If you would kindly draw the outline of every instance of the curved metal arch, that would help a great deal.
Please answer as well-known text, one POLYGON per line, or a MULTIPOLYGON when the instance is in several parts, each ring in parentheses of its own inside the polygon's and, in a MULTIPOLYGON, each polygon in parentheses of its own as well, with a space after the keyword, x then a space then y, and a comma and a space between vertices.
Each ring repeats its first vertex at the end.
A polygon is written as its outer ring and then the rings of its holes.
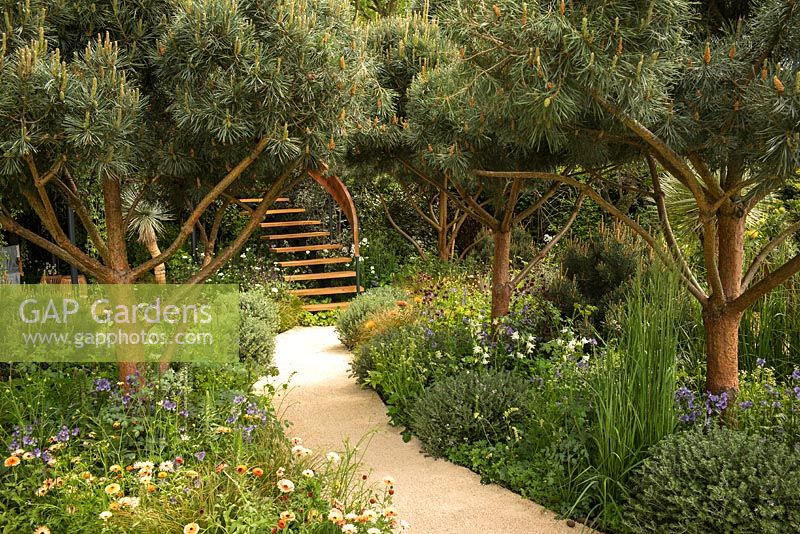
POLYGON ((350 224, 353 234, 353 240, 354 254, 356 258, 360 257, 359 223, 356 208, 349 190, 338 176, 332 175, 325 176, 321 172, 314 170, 307 170, 309 176, 315 180, 334 200, 344 213, 350 224))

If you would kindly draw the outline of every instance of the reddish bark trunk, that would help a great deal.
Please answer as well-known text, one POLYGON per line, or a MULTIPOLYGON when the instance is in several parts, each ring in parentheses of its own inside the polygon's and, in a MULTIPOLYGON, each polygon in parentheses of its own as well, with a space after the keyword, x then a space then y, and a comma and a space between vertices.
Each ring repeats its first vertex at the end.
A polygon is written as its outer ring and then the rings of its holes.
POLYGON ((443 261, 448 261, 450 258, 450 249, 448 241, 448 232, 449 228, 448 219, 448 198, 446 192, 440 192, 439 203, 438 238, 438 249, 439 259, 443 261))
POLYGON ((507 315, 509 310, 512 287, 510 276, 510 262, 511 230, 501 231, 496 231, 493 231, 494 250, 492 274, 492 296, 491 317, 495 318, 507 315))
POLYGON ((722 296, 712 296, 712 301, 708 303, 703 311, 703 318, 706 335, 707 376, 706 390, 716 394, 726 392, 732 397, 738 393, 739 386, 738 369, 738 342, 739 330, 742 314, 738 311, 733 310, 729 304, 741 294, 741 281, 744 256, 744 242, 745 218, 737 213, 720 213, 717 219, 718 253, 718 266, 721 284, 724 292, 722 296))
POLYGON ((711 310, 704 310, 703 315, 706 337, 707 367, 707 373, 706 390, 716 394, 724 392, 735 396, 739 388, 738 365, 738 340, 741 317, 740 313, 727 312, 717 313, 711 310))

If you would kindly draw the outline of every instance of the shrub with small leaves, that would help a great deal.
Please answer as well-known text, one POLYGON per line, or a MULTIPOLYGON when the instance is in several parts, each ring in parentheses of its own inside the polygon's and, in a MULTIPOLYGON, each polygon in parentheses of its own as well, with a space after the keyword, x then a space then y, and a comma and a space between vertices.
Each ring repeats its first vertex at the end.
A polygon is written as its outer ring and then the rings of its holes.
POLYGON ((341 342, 350 350, 354 349, 360 332, 364 325, 372 316, 397 306, 398 301, 404 301, 408 296, 406 292, 401 289, 389 286, 385 286, 369 290, 353 300, 346 310, 341 313, 337 322, 336 327, 341 342))
POLYGON ((491 443, 503 441, 513 435, 513 426, 522 424, 523 416, 521 409, 526 403, 528 387, 524 380, 509 373, 488 371, 447 377, 433 384, 415 403, 411 412, 411 428, 420 439, 426 452, 435 456, 443 456, 459 445, 485 440, 491 443))
POLYGON ((279 306, 270 296, 265 288, 256 288, 240 293, 240 308, 241 312, 240 333, 240 361, 253 360, 261 364, 267 364, 271 362, 275 346, 274 338, 281 322, 279 306))
POLYGON ((654 448, 652 457, 643 463, 632 478, 635 482, 631 499, 624 514, 627 527, 636 532, 676 532, 693 533, 722 532, 753 533, 800 532, 800 455, 784 444, 761 435, 728 429, 715 429, 711 426, 709 431, 687 431, 671 435, 654 448))

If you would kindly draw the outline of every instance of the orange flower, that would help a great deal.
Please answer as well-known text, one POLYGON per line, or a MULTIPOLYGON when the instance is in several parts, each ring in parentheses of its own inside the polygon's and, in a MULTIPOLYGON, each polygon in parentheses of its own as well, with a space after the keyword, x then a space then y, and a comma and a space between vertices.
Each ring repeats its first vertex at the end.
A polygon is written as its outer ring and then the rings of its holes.
POLYGON ((423 298, 421 296, 418 296, 414 297, 414 302, 418 304, 420 304, 423 302, 423 298))
POLYGON ((148 484, 147 489, 148 493, 153 493, 157 491, 157 486, 153 484, 148 484))
POLYGON ((264 472, 264 471, 262 468, 256 467, 252 469, 252 474, 257 477, 259 477, 263 476, 264 472))
POLYGON ((376 325, 375 321, 371 320, 369 320, 365 322, 364 327, 366 330, 370 330, 374 328, 376 325))
POLYGON ((400 307, 404 307, 408 305, 408 303, 404 300, 398 300, 397 302, 396 300, 396 305, 400 307))
POLYGON ((12 456, 5 459, 4 464, 5 467, 14 467, 20 464, 21 460, 16 456, 12 456))
POLYGON ((224 462, 221 462, 215 469, 216 473, 219 474, 223 471, 228 467, 228 464, 224 462))
POLYGON ((285 520, 281 519, 279 519, 277 523, 278 528, 282 530, 286 528, 287 524, 287 523, 285 520))
POLYGON ((238 465, 237 465, 235 469, 238 474, 243 474, 247 472, 248 470, 247 466, 242 464, 238 465))

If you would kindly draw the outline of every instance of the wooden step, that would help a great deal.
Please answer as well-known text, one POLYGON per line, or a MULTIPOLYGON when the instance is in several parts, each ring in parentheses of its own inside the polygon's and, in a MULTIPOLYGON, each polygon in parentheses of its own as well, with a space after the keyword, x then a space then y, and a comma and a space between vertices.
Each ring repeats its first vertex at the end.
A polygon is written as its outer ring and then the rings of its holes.
POLYGON ((323 222, 320 220, 295 220, 291 221, 287 221, 279 222, 281 221, 259 223, 262 228, 267 228, 286 227, 319 225, 323 222))
POLYGON ((265 214, 268 215, 293 214, 297 214, 306 212, 305 208, 283 208, 277 209, 267 210, 265 214))
POLYGON ((273 252, 280 253, 293 253, 311 251, 336 250, 340 250, 343 248, 341 244, 322 244, 320 245, 308 245, 289 247, 277 247, 269 249, 273 252))
POLYGON ((328 237, 331 233, 323 230, 318 232, 307 232, 288 234, 266 235, 261 236, 262 239, 276 240, 287 239, 312 238, 310 237, 328 237))
POLYGON ((308 289, 289 290, 288 293, 299 297, 302 296, 310 296, 333 295, 356 293, 357 289, 355 285, 351 286, 347 286, 327 287, 308 289))
POLYGON ((314 304, 306 305, 302 306, 302 309, 309 312, 328 311, 328 310, 348 308, 350 302, 337 302, 335 303, 314 304))
MULTIPOLYGON (((259 203, 264 199, 262 198, 242 198, 238 200, 243 203, 259 203)), ((288 202, 291 200, 287 197, 280 197, 276 198, 275 202, 288 202)))
POLYGON ((283 277, 285 281, 302 281, 323 280, 345 278, 352 278, 356 277, 356 271, 331 271, 333 272, 300 274, 292 275, 286 275, 283 277))
POLYGON ((305 260, 299 260, 283 261, 277 262, 277 265, 281 267, 297 267, 302 266, 327 265, 349 263, 353 260, 349 257, 334 257, 332 258, 320 258, 305 260))

